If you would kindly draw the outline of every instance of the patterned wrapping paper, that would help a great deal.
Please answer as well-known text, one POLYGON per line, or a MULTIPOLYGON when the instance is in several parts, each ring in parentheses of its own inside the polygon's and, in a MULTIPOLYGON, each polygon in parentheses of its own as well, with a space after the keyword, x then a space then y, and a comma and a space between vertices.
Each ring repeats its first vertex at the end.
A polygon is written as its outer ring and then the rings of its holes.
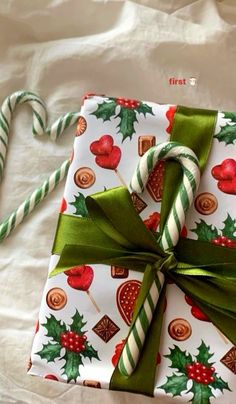
MULTIPOLYGON (((28 373, 55 380, 88 386, 108 389, 110 380, 129 329, 133 308, 143 278, 143 273, 100 265, 89 265, 82 268, 48 279, 45 286, 34 339, 28 373)), ((142 153, 142 149, 169 139, 176 106, 91 95, 85 98, 78 125, 60 212, 83 217, 87 215, 84 198, 88 195, 129 182, 142 153), (108 147, 111 153, 104 155, 108 147)), ((176 285, 168 283, 160 349, 158 356, 154 396, 179 396, 179 402, 207 403, 214 397, 224 396, 225 404, 236 401, 236 349, 215 327, 176 285)), ((182 236, 227 245, 231 248, 236 247, 235 196, 236 192, 235 127, 235 114, 218 112, 212 149, 195 201, 188 213, 182 236), (233 173, 231 182, 226 179, 229 171, 233 173)), ((158 187, 153 189, 152 180, 142 195, 134 203, 146 225, 155 232, 159 223, 164 166, 161 162, 153 175, 158 187)), ((55 267, 59 256, 51 255, 49 272, 55 267)))

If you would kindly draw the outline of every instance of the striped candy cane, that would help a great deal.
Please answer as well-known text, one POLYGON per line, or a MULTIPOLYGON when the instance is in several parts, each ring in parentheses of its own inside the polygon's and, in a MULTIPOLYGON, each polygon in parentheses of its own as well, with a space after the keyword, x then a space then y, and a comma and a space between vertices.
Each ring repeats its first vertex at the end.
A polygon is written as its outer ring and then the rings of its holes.
MULTIPOLYGON (((166 250, 173 248, 177 243, 185 221, 185 214, 192 202, 200 181, 200 173, 198 160, 194 152, 190 149, 176 142, 166 142, 150 148, 141 158, 131 181, 131 190, 140 194, 143 190, 148 180, 148 176, 155 166, 158 161, 163 160, 173 159, 177 161, 181 164, 183 171, 183 179, 176 197, 164 227, 160 243, 163 249, 166 250)), ((141 308, 137 318, 130 331, 119 361, 118 366, 121 373, 126 376, 130 376, 136 367, 153 315, 155 309, 164 283, 164 274, 158 270, 156 278, 153 282, 142 307, 141 308)))
MULTIPOLYGON (((26 103, 31 106, 33 113, 33 124, 32 131, 34 135, 40 135, 47 134, 52 140, 56 140, 64 130, 75 123, 79 116, 79 112, 70 112, 63 115, 58 119, 49 127, 47 127, 47 114, 46 107, 42 99, 32 92, 22 91, 17 91, 5 99, 0 110, 0 181, 2 180, 6 158, 9 139, 10 125, 13 113, 17 105, 26 103)), ((6 238, 15 227, 22 222, 25 217, 53 190, 66 175, 68 171, 70 163, 70 160, 68 159, 44 181, 42 185, 35 190, 22 204, 0 223, 0 241, 6 238)))

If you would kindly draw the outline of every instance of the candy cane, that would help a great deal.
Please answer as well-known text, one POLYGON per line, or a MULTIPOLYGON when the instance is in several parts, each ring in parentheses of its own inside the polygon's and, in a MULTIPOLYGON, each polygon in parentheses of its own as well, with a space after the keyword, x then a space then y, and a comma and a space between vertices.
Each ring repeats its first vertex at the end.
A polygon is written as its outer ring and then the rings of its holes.
MULTIPOLYGON (((5 99, 0 110, 0 180, 2 180, 6 158, 9 139, 10 125, 13 113, 17 105, 20 104, 26 103, 30 105, 33 111, 33 124, 32 131, 34 135, 42 135, 45 133, 53 140, 57 139, 65 129, 74 124, 77 120, 79 116, 79 112, 70 112, 63 115, 52 124, 51 127, 47 127, 47 114, 46 107, 42 99, 32 92, 22 91, 17 91, 5 99)), ((66 175, 68 171, 70 163, 70 160, 68 159, 44 181, 42 185, 35 190, 17 209, 13 211, 11 215, 4 219, 0 224, 0 241, 6 238, 15 227, 20 224, 23 220, 60 182, 66 175)))
MULTIPOLYGON (((194 152, 190 149, 176 142, 166 142, 150 148, 141 158, 131 181, 131 190, 140 194, 143 190, 148 180, 148 176, 155 166, 158 161, 172 159, 176 160, 181 164, 183 171, 183 179, 163 230, 160 243, 163 249, 166 250, 173 248, 177 243, 183 226, 185 221, 185 214, 192 202, 200 181, 200 173, 198 160, 194 152)), ((164 282, 164 274, 158 271, 142 307, 141 308, 137 318, 130 331, 122 352, 118 365, 119 370, 123 375, 127 376, 131 375, 136 367, 153 316, 164 282)))

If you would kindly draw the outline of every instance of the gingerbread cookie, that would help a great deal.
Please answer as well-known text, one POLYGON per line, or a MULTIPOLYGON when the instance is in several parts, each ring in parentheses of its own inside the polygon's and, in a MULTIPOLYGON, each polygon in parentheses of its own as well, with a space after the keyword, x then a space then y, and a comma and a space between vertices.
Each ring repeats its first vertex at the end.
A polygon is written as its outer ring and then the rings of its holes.
POLYGON ((138 141, 138 152, 139 156, 143 156, 147 150, 148 150, 155 145, 156 141, 156 140, 155 136, 149 135, 141 135, 143 136, 139 136, 138 141))
POLYGON ((82 116, 81 115, 78 119, 77 125, 76 136, 80 136, 85 132, 87 127, 87 123, 84 117, 82 116))
POLYGON ((236 375, 236 347, 232 347, 222 358, 220 361, 230 370, 236 375))
POLYGON ((127 278, 129 274, 129 270, 126 268, 115 266, 111 266, 111 277, 114 278, 121 279, 123 278, 127 278))
POLYGON ((205 215, 209 215, 215 212, 218 206, 218 202, 216 197, 211 193, 207 192, 205 192, 200 194, 199 194, 195 200, 194 205, 195 205, 195 209, 201 214, 205 215))
POLYGON ((168 330, 170 336, 175 340, 180 341, 184 341, 188 339, 191 336, 192 332, 192 328, 189 322, 186 320, 182 318, 176 318, 169 323, 168 330))
POLYGON ((74 181, 77 186, 83 189, 85 189, 91 187, 94 183, 96 179, 95 173, 94 172, 91 168, 87 167, 81 167, 75 172, 74 177, 74 181))
POLYGON ((50 309, 55 310, 59 310, 65 307, 65 306, 67 302, 67 296, 63 289, 59 288, 53 288, 48 291, 46 298, 47 305, 48 305, 50 309))
POLYGON ((99 320, 99 321, 92 329, 103 341, 107 343, 120 329, 110 318, 109 316, 105 315, 99 320))

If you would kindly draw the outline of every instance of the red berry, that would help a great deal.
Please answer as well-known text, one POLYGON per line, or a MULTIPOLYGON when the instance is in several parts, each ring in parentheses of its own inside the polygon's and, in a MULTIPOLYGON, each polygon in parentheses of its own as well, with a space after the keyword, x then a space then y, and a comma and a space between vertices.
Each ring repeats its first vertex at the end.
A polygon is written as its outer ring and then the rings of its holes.
POLYGON ((211 383, 215 381, 215 379, 212 375, 209 379, 209 380, 211 383))
POLYGON ((35 335, 38 331, 39 329, 39 320, 37 320, 35 327, 35 335))
POLYGON ((191 372, 193 373, 189 373, 189 378, 191 379, 195 379, 195 373, 191 372))
POLYGON ((192 315, 199 320, 204 321, 210 322, 208 321, 210 321, 208 317, 196 306, 193 306, 191 310, 192 315))
POLYGON ((189 297, 190 296, 185 295, 185 299, 188 305, 189 304, 191 306, 195 305, 194 304, 193 300, 189 297))
POLYGON ((48 374, 43 377, 46 379, 50 379, 51 380, 58 381, 58 379, 55 375, 49 374, 48 374))
POLYGON ((63 198, 61 202, 60 211, 60 213, 64 213, 67 208, 67 203, 65 199, 63 198))
POLYGON ((201 376, 197 376, 195 380, 196 380, 197 383, 201 383, 202 379, 201 376))
POLYGON ((187 230, 186 226, 184 226, 180 234, 180 235, 182 238, 186 238, 187 236, 187 230))
POLYGON ((209 380, 206 378, 202 380, 202 383, 205 384, 209 384, 209 380))
POLYGON ((87 336, 85 335, 83 335, 82 338, 85 342, 87 340, 87 336))
POLYGON ((161 363, 161 356, 159 352, 158 351, 156 362, 157 365, 161 363))
POLYGON ((215 371, 215 367, 211 366, 213 367, 210 367, 211 372, 214 373, 215 371))
POLYGON ((199 362, 195 362, 195 367, 197 368, 201 367, 201 364, 199 362))
POLYGON ((187 371, 192 371, 194 369, 194 365, 190 364, 189 363, 186 367, 187 371))

